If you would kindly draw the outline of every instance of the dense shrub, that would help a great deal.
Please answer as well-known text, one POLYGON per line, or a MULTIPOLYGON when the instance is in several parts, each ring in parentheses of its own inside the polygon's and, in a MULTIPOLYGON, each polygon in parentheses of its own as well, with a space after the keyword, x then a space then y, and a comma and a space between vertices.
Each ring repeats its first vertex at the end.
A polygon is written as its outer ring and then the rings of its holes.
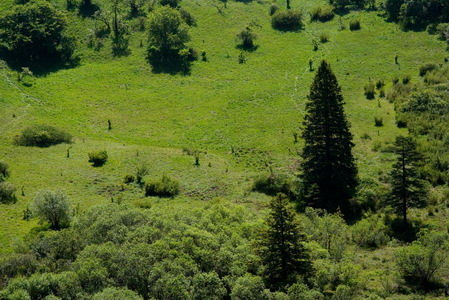
POLYGON ((0 203, 3 204, 15 203, 17 200, 16 196, 15 195, 16 189, 14 185, 10 183, 6 182, 0 182, 0 203))
POLYGON ((143 300, 143 298, 133 291, 123 288, 107 288, 102 291, 96 294, 92 297, 92 300, 122 300, 120 299, 127 300, 143 300))
POLYGON ((7 163, 3 162, 0 161, 0 182, 2 182, 6 180, 10 175, 9 165, 7 163))
POLYGON ((279 7, 275 4, 274 3, 270 5, 269 14, 271 16, 273 16, 279 9, 279 7))
POLYGON ((384 220, 382 215, 372 215, 360 221, 351 227, 352 233, 352 238, 355 243, 361 247, 372 248, 377 248, 386 245, 390 239, 388 235, 388 227, 385 225, 384 220))
POLYGON ((159 0, 159 3, 163 6, 169 6, 173 8, 177 8, 179 5, 181 1, 182 0, 159 0))
POLYGON ((375 98, 376 90, 375 92, 375 87, 374 83, 370 82, 364 87, 364 93, 366 97, 366 98, 370 100, 375 98))
POLYGON ((24 129, 21 134, 15 137, 15 144, 22 146, 28 146, 47 147, 58 144, 63 143, 71 143, 72 137, 69 133, 54 127, 46 125, 34 125, 24 129))
POLYGON ((59 191, 54 192, 52 191, 42 191, 37 194, 32 204, 32 208, 33 214, 41 219, 41 220, 49 223, 52 229, 58 230, 69 225, 70 219, 71 218, 69 201, 67 197, 63 192, 59 191))
POLYGON ((351 20, 349 24, 349 27, 351 31, 356 31, 361 29, 361 25, 360 20, 351 20))
POLYGON ((428 64, 426 64, 420 67, 419 71, 419 75, 421 76, 425 76, 427 73, 435 70, 438 69, 438 65, 430 63, 428 64))
POLYGON ((262 175, 255 179, 252 187, 252 191, 263 193, 268 195, 273 196, 277 195, 278 193, 282 193, 292 198, 294 191, 294 185, 289 178, 283 175, 271 173, 270 174, 262 175))
POLYGON ((330 5, 327 5, 323 6, 315 7, 310 13, 312 22, 313 21, 319 21, 324 22, 332 20, 334 17, 334 7, 330 5))
POLYGON ((66 34, 67 21, 64 14, 59 10, 53 7, 50 2, 43 0, 34 0, 22 5, 14 6, 11 10, 6 10, 6 14, 0 18, 0 44, 8 50, 10 56, 21 66, 29 66, 44 61, 54 61, 58 59, 65 61, 70 59, 74 51, 74 40, 66 34))
POLYGON ((145 195, 148 196, 169 197, 173 197, 179 194, 179 182, 165 175, 159 180, 157 180, 151 181, 146 183, 145 188, 145 195))
POLYGON ((418 240, 414 242, 409 246, 403 247, 396 251, 395 258, 400 273, 403 279, 408 283, 420 288, 430 288, 434 284, 441 280, 441 271, 445 270, 448 266, 449 250, 449 237, 447 233, 439 232, 430 232, 420 236, 418 240))
POLYGON ((197 24, 196 20, 191 13, 186 10, 182 8, 179 9, 179 10, 182 20, 189 26, 196 26, 197 24))
POLYGON ((321 43, 327 43, 329 40, 329 35, 326 33, 321 33, 319 37, 321 43))
POLYGON ((98 167, 102 166, 106 163, 108 159, 108 155, 107 151, 103 150, 104 151, 95 151, 88 153, 88 160, 94 167, 98 167))
POLYGON ((176 72, 180 70, 187 71, 190 62, 196 59, 194 51, 187 48, 185 44, 191 39, 188 33, 188 28, 178 10, 168 7, 162 7, 152 12, 149 18, 148 27, 148 40, 147 59, 153 67, 155 71, 163 71, 176 72))
POLYGON ((293 10, 288 10, 284 11, 279 11, 275 13, 272 17, 272 27, 279 30, 286 31, 292 31, 299 30, 303 25, 302 20, 302 16, 301 12, 293 10))
POLYGON ((238 46, 244 49, 250 50, 248 49, 253 49, 255 46, 254 42, 257 37, 250 27, 247 27, 244 29, 239 33, 237 35, 238 46))

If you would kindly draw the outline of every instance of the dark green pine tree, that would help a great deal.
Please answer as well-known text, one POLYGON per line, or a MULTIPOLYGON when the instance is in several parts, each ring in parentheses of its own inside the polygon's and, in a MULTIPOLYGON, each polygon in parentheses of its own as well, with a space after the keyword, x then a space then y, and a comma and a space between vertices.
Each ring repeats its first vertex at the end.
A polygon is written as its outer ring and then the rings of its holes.
POLYGON ((354 194, 358 183, 357 178, 357 169, 352 152, 353 144, 352 137, 343 107, 344 103, 339 84, 327 61, 322 61, 312 85, 309 97, 309 101, 306 105, 306 116, 303 124, 305 128, 303 134, 305 145, 302 154, 302 172, 301 177, 303 185, 302 196, 306 205, 325 209, 331 213, 340 210, 348 220, 353 217, 351 213, 350 200, 354 194))
POLYGON ((282 288, 297 281, 298 276, 303 276, 306 280, 312 272, 312 267, 308 252, 305 248, 303 244, 305 237, 295 219, 295 213, 289 206, 289 199, 283 194, 279 194, 270 201, 270 212, 266 221, 267 227, 262 233, 260 247, 260 255, 265 267, 265 276, 267 283, 271 289, 277 290, 282 288))
POLYGON ((404 223, 407 223, 407 213, 409 208, 414 207, 419 207, 424 204, 426 192, 423 180, 419 176, 418 169, 422 160, 422 157, 416 149, 416 142, 410 137, 400 136, 396 138, 394 152, 397 156, 397 160, 391 172, 391 182, 392 190, 388 202, 395 210, 397 214, 402 216, 404 223))

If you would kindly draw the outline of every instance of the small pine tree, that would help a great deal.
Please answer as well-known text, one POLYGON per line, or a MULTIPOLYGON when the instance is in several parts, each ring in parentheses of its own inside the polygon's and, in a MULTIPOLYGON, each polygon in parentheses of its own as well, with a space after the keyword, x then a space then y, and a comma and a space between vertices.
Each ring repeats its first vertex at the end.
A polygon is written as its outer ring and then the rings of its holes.
POLYGON ((302 233, 295 219, 295 214, 288 204, 288 199, 284 194, 279 194, 270 201, 270 212, 266 221, 267 227, 261 234, 260 255, 265 266, 265 275, 268 285, 274 289, 278 289, 286 285, 296 282, 297 276, 306 276, 312 274, 312 267, 309 255, 303 244, 305 237, 302 233))
POLYGON ((310 91, 309 101, 306 105, 306 116, 303 124, 305 129, 303 133, 305 144, 302 154, 302 173, 301 177, 303 185, 302 197, 306 205, 325 209, 331 212, 341 211, 347 218, 352 218, 349 201, 354 195, 357 184, 357 170, 352 151, 353 146, 352 137, 343 107, 344 103, 340 87, 335 76, 327 62, 323 61, 318 70, 310 91))
POLYGON ((425 189, 423 181, 419 176, 418 171, 422 158, 420 154, 416 149, 416 142, 410 137, 400 136, 396 138, 394 152, 397 156, 397 160, 393 167, 390 175, 391 179, 391 193, 388 202, 395 210, 397 214, 402 216, 404 223, 408 222, 407 215, 408 209, 412 207, 421 207, 424 203, 425 189))

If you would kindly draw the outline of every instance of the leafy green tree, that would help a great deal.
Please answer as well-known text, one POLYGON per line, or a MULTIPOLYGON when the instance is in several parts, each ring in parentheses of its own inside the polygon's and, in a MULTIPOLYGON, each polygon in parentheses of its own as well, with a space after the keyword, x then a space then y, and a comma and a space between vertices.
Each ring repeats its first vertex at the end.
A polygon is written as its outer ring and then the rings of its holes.
POLYGON ((422 157, 416 149, 416 142, 410 137, 400 136, 396 138, 394 152, 397 156, 397 160, 390 175, 392 188, 388 203, 395 209, 396 213, 402 216, 404 223, 407 223, 407 213, 409 208, 414 207, 419 207, 423 205, 425 201, 425 187, 423 181, 419 176, 418 169, 422 161, 422 157))
POLYGON ((198 300, 205 299, 216 300, 223 299, 227 294, 226 290, 221 280, 218 275, 214 271, 209 273, 199 273, 194 276, 192 280, 193 292, 192 290, 193 298, 198 300))
POLYGON ((295 214, 289 206, 289 200, 284 194, 279 194, 270 201, 270 212, 266 222, 266 229, 262 232, 259 252, 265 267, 265 275, 268 285, 272 288, 278 289, 288 284, 294 283, 298 276, 306 276, 312 274, 312 267, 308 252, 304 246, 305 237, 295 219, 295 214))
POLYGON ((420 236, 419 239, 408 246, 398 249, 395 254, 395 260, 399 270, 399 273, 406 282, 418 288, 429 288, 432 284, 441 279, 442 271, 447 270, 449 259, 449 237, 447 233, 441 232, 430 232, 420 236))
POLYGON ((59 191, 55 192, 51 191, 40 191, 37 195, 33 202, 32 207, 33 213, 37 216, 43 221, 49 222, 51 228, 57 230, 69 225, 70 219, 70 206, 69 201, 67 197, 63 192, 59 191))
POLYGON ((67 21, 64 14, 60 11, 52 6, 49 1, 41 0, 33 0, 23 5, 18 5, 7 11, 0 19, 0 44, 7 49, 10 56, 22 66, 26 66, 44 61, 54 60, 56 57, 65 61, 70 59, 74 51, 74 40, 66 34, 67 21))
POLYGON ((401 6, 403 5, 404 1, 405 0, 386 0, 384 4, 386 13, 387 13, 389 19, 393 21, 397 21, 399 17, 401 6))
POLYGON ((9 165, 7 163, 3 162, 0 161, 0 182, 4 181, 10 176, 9 165))
POLYGON ((306 115, 303 123, 305 128, 303 135, 305 146, 302 153, 302 173, 301 177, 303 184, 302 196, 306 204, 318 208, 322 208, 331 212, 342 211, 346 218, 352 218, 349 200, 353 197, 357 186, 357 170, 352 151, 353 146, 352 137, 344 110, 344 103, 340 87, 335 76, 327 62, 323 61, 318 70, 310 91, 309 101, 306 105, 306 115))
POLYGON ((121 288, 107 288, 102 291, 96 294, 92 297, 92 300, 125 300, 123 299, 130 300, 140 300, 144 299, 133 291, 127 289, 121 288))
POLYGON ((180 51, 186 48, 185 43, 189 41, 190 37, 188 33, 188 27, 184 22, 178 10, 165 6, 154 11, 150 16, 148 24, 148 44, 147 57, 151 64, 169 64, 171 60, 179 58, 180 51))
POLYGON ((265 290, 265 286, 262 278, 261 277, 249 274, 247 274, 238 278, 234 284, 232 288, 231 295, 231 299, 240 300, 258 299, 263 300, 269 300, 269 293, 265 290))

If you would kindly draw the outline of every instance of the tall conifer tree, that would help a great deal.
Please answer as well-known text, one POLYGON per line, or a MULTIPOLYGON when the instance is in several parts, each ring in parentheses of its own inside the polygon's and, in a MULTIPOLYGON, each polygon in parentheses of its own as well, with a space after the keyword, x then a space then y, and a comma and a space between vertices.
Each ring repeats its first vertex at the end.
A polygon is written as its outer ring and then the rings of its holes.
POLYGON ((304 246, 305 237, 295 219, 295 213, 289 206, 289 199, 283 194, 279 194, 270 201, 270 212, 266 222, 266 229, 262 232, 259 252, 265 267, 265 277, 270 288, 275 289, 280 289, 289 284, 296 282, 298 276, 302 276, 307 280, 312 271, 312 266, 308 252, 304 246))
POLYGON ((325 209, 330 212, 335 212, 339 210, 348 218, 354 217, 351 214, 350 200, 354 195, 357 184, 357 170, 352 151, 353 146, 352 137, 343 107, 344 103, 339 84, 327 61, 322 61, 312 85, 309 97, 309 101, 306 105, 306 116, 303 124, 305 128, 303 134, 305 145, 302 155, 302 173, 301 177, 303 184, 302 194, 306 205, 325 209))
POLYGON ((418 168, 422 159, 421 155, 416 151, 416 143, 412 138, 400 136, 396 138, 394 151, 397 156, 397 160, 393 167, 391 174, 391 182, 392 188, 388 203, 394 208, 397 214, 402 216, 404 223, 407 223, 407 213, 409 208, 422 206, 425 202, 424 197, 426 195, 424 184, 418 173, 418 168))

